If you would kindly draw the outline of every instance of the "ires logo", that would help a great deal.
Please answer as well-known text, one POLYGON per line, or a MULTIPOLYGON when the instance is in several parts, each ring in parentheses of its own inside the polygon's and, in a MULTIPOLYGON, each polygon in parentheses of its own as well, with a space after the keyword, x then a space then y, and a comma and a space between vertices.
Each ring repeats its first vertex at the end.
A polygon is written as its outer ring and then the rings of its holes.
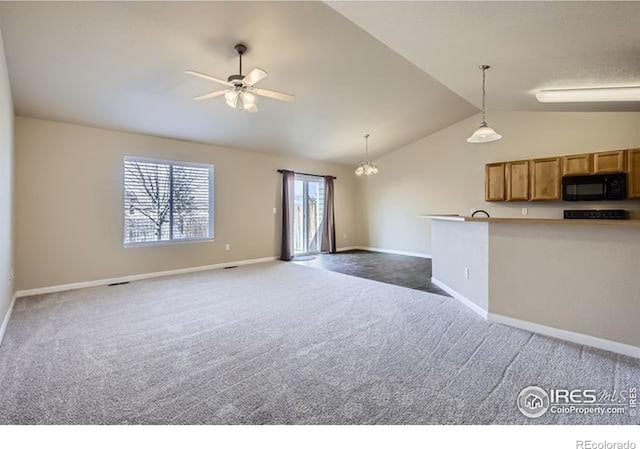
POLYGON ((551 404, 596 404, 598 400, 597 390, 588 390, 576 389, 572 390, 560 389, 550 389, 549 394, 551 404))
POLYGON ((539 418, 548 412, 554 414, 566 413, 571 414, 627 415, 633 417, 637 416, 637 387, 626 389, 603 390, 587 389, 563 389, 557 388, 546 390, 537 386, 529 386, 520 391, 517 400, 517 407, 523 415, 530 418, 539 418))

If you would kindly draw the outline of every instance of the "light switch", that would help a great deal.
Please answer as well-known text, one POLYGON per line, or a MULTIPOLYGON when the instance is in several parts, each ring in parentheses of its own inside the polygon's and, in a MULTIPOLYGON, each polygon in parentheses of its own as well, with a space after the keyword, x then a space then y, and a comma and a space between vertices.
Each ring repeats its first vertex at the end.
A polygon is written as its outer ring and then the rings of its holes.
POLYGON ((225 245, 225 251, 230 251, 230 245, 231 244, 227 243, 225 245))

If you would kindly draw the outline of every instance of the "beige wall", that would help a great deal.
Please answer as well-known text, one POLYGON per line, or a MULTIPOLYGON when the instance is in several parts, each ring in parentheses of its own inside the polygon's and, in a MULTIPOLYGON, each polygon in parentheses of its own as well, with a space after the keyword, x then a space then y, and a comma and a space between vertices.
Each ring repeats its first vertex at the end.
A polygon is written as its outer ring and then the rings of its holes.
POLYGON ((397 150, 379 159, 380 175, 361 179, 362 197, 366 225, 363 230, 363 240, 370 247, 427 253, 431 253, 430 234, 430 221, 417 218, 416 213, 455 213, 467 215, 470 208, 485 209, 493 216, 520 216, 522 206, 529 209, 529 217, 561 217, 564 208, 620 207, 633 210, 633 218, 640 218, 640 201, 610 202, 606 204, 580 203, 488 203, 484 201, 484 164, 491 162, 623 148, 640 147, 640 113, 572 113, 503 112, 489 114, 490 122, 504 137, 501 141, 485 144, 467 144, 466 139, 478 125, 478 116, 459 122, 425 138, 397 150))
POLYGON ((615 349, 610 345, 561 332, 566 331, 633 346, 636 348, 616 348, 617 351, 638 356, 640 352, 640 326, 636 323, 640 312, 640 278, 637 273, 637 259, 640 252, 640 227, 566 223, 558 224, 483 222, 475 222, 432 219, 433 277, 487 312, 491 320, 607 349, 615 349), (559 330, 541 329, 540 325, 559 330), (467 278, 465 268, 469 269, 467 278))
POLYGON ((13 147, 14 117, 13 106, 2 40, 0 35, 0 327, 9 308, 13 294, 13 284, 10 279, 13 262, 13 228, 12 224, 13 218, 13 180, 14 164, 13 147))
POLYGON ((16 282, 18 290, 30 289, 86 281, 279 255, 280 201, 281 176, 275 170, 282 168, 336 176, 336 228, 339 247, 358 245, 356 200, 354 195, 358 191, 351 167, 274 156, 195 143, 21 117, 16 117, 16 282), (188 243, 149 247, 123 248, 122 161, 124 155, 136 155, 215 164, 215 239, 204 243, 188 243), (224 251, 225 242, 231 244, 231 251, 224 251), (279 213, 272 213, 275 206, 279 213))
POLYGON ((640 327, 637 320, 640 315, 640 280, 637 261, 640 253, 640 228, 594 225, 571 225, 563 224, 549 225, 490 223, 489 228, 489 313, 504 316, 640 347, 640 327))
POLYGON ((488 258, 489 250, 489 233, 488 224, 483 222, 461 222, 442 220, 433 220, 431 224, 432 238, 432 253, 433 257, 431 274, 433 279, 439 281, 463 296, 485 311, 489 309, 489 262, 488 258), (466 277, 465 268, 470 276, 466 277))

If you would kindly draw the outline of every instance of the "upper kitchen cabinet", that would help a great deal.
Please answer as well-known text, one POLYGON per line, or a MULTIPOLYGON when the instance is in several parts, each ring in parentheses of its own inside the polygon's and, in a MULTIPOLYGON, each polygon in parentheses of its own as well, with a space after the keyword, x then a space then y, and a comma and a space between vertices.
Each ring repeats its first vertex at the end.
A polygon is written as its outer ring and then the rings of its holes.
POLYGON ((596 153, 592 156, 594 157, 593 172, 597 174, 612 173, 620 173, 626 171, 626 150, 619 150, 617 151, 611 151, 596 153))
POLYGON ((591 154, 577 154, 575 155, 570 155, 562 157, 563 176, 588 175, 592 173, 593 167, 593 158, 591 154))
POLYGON ((529 200, 529 161, 527 160, 521 161, 507 162, 505 165, 506 193, 506 201, 525 201, 529 200))
POLYGON ((486 164, 485 183, 485 201, 504 201, 506 197, 505 192, 505 163, 497 163, 495 164, 486 164))
POLYGON ((628 152, 628 163, 629 167, 628 184, 628 198, 640 198, 640 149, 629 149, 628 152))
POLYGON ((535 159, 531 161, 531 201, 549 201, 561 199, 561 189, 562 177, 561 173, 562 161, 561 157, 535 159))

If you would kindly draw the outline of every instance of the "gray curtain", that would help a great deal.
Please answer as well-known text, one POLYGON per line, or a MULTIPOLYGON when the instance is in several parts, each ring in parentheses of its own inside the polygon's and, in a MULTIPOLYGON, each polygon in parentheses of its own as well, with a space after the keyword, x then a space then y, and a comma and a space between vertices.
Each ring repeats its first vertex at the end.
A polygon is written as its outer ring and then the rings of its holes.
POLYGON ((325 198, 322 225, 321 250, 323 252, 335 253, 337 249, 336 246, 335 225, 334 208, 334 179, 330 176, 324 176, 325 186, 325 198))
POLYGON ((286 261, 293 260, 294 252, 293 232, 294 224, 294 210, 295 194, 294 190, 295 182, 295 175, 293 171, 283 171, 282 176, 282 227, 281 260, 286 261))

